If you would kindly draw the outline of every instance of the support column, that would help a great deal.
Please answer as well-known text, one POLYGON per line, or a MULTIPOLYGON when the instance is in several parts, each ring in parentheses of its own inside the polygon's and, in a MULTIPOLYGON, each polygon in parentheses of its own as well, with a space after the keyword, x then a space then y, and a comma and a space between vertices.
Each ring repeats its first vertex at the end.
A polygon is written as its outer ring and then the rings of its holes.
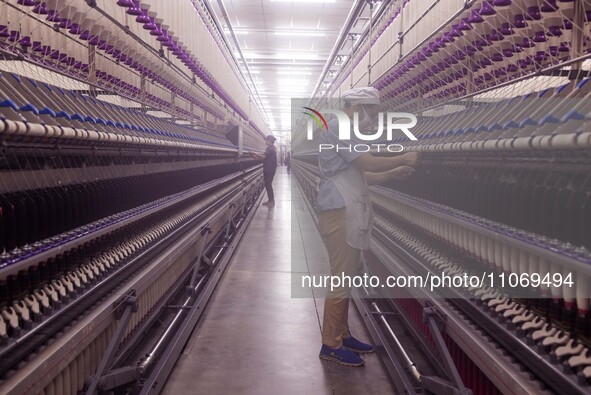
MULTIPOLYGON (((570 55, 572 60, 584 54, 584 33, 583 29, 585 25, 585 10, 583 1, 575 1, 574 6, 573 24, 572 33, 571 50, 570 55)), ((582 62, 571 64, 571 78, 576 78, 579 70, 581 70, 582 62)))
POLYGON ((238 127, 238 154, 240 157, 243 153, 243 128, 240 124, 238 127))
POLYGON ((93 45, 89 45, 88 50, 89 80, 90 85, 89 87, 90 95, 93 97, 97 97, 97 93, 96 86, 97 82, 96 69, 96 47, 93 45))

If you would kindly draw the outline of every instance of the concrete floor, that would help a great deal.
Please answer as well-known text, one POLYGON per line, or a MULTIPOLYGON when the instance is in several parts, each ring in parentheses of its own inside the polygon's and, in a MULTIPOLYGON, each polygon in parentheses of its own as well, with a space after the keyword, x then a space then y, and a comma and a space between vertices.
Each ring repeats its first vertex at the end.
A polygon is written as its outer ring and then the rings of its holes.
MULTIPOLYGON (((318 356, 321 345, 321 319, 324 300, 318 297, 292 297, 292 282, 302 273, 328 273, 328 258, 316 226, 296 188, 291 187, 291 178, 284 167, 279 167, 274 182, 276 207, 259 206, 248 228, 209 304, 202 322, 193 335, 176 365, 164 389, 163 394, 388 394, 395 393, 376 354, 363 356, 366 361, 365 367, 351 368, 320 360, 318 356)), ((350 322, 352 334, 367 341, 368 336, 357 312, 352 305, 350 312, 350 322)))

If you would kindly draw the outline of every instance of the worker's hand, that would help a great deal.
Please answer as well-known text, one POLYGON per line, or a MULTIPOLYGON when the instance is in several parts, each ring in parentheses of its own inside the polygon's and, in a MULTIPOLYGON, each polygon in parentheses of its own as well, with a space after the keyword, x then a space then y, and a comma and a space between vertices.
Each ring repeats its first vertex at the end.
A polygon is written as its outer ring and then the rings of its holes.
POLYGON ((406 166, 415 166, 419 163, 420 157, 419 153, 417 152, 410 152, 403 154, 403 156, 406 166))
POLYGON ((407 166, 400 166, 390 171, 390 175, 391 179, 400 181, 405 180, 415 172, 415 169, 411 167, 407 166))

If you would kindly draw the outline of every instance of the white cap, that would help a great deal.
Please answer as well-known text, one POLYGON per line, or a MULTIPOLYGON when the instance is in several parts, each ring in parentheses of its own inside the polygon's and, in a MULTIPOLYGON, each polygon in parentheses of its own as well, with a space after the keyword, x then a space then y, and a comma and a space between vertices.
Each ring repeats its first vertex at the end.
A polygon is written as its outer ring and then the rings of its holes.
POLYGON ((380 105, 380 96, 379 92, 376 88, 370 87, 359 87, 361 88, 356 88, 345 91, 341 96, 342 100, 353 105, 363 104, 374 105, 380 105))

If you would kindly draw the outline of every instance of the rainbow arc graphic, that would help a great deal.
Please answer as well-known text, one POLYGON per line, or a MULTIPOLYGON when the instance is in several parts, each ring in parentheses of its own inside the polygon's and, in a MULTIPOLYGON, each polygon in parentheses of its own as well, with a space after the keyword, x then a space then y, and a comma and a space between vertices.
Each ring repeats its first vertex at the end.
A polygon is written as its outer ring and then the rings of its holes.
POLYGON ((309 111, 304 111, 303 113, 309 116, 316 122, 318 126, 322 129, 323 125, 328 131, 328 126, 326 120, 321 113, 311 108, 307 107, 302 107, 307 110, 309 111))

